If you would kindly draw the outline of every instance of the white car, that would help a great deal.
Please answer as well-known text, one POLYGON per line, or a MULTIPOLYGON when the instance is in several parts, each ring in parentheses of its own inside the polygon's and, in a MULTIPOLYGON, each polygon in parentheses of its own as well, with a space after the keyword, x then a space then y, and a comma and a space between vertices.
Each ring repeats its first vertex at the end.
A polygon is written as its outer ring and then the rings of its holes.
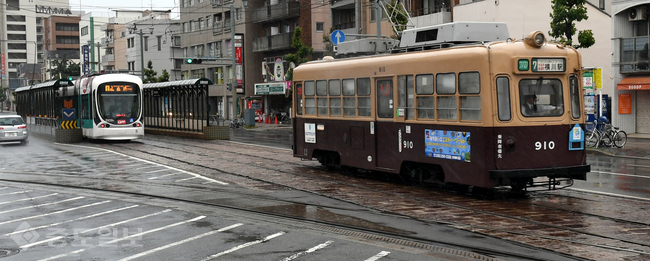
POLYGON ((14 142, 18 141, 22 144, 27 144, 28 134, 28 130, 26 125, 21 116, 17 115, 0 115, 0 142, 14 142))

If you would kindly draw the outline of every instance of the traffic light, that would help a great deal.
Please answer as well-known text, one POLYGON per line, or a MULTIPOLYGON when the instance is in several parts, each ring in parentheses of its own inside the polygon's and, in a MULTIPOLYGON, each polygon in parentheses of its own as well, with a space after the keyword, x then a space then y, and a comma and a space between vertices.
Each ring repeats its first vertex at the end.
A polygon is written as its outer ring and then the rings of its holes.
POLYGON ((227 89, 228 91, 232 91, 232 83, 227 83, 227 89))
POLYGON ((73 79, 72 75, 71 77, 70 75, 67 79, 70 81, 74 80, 73 79))
POLYGON ((188 58, 186 61, 187 64, 200 64, 202 63, 202 59, 196 59, 188 58))

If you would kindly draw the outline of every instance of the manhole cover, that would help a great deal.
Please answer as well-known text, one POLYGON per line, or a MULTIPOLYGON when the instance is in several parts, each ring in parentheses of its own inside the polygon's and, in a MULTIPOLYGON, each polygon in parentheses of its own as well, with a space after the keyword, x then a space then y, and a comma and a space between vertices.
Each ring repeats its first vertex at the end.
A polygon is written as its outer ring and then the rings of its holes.
POLYGON ((18 253, 19 253, 19 249, 0 249, 0 258, 1 258, 14 255, 18 253))

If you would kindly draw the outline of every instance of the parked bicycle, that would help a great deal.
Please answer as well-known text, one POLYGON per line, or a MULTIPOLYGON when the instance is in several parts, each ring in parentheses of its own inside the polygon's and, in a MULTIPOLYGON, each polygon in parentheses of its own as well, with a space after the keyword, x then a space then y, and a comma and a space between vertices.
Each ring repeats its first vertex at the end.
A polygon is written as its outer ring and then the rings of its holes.
POLYGON ((243 118, 238 117, 230 122, 230 128, 236 128, 243 127, 245 126, 245 122, 243 118))
POLYGON ((591 147, 597 147, 602 144, 604 146, 621 148, 626 144, 627 140, 627 134, 623 131, 616 127, 615 127, 608 123, 603 123, 599 124, 598 121, 594 121, 594 126, 593 130, 585 132, 585 140, 586 146, 591 147))

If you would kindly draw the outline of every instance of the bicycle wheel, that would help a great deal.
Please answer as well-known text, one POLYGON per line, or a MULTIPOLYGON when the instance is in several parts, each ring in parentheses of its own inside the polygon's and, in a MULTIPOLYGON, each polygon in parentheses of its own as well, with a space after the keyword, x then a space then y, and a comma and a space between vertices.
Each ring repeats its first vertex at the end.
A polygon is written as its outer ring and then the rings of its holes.
POLYGON ((600 138, 598 133, 594 131, 589 131, 585 133, 585 144, 587 147, 591 147, 594 148, 598 146, 599 138, 600 138))
POLYGON ((604 145, 610 147, 614 146, 612 139, 613 134, 611 131, 607 131, 607 132, 602 133, 600 142, 604 145))
POLYGON ((627 140, 627 134, 623 131, 618 131, 615 135, 613 139, 614 145, 619 148, 621 148, 626 144, 627 140))

